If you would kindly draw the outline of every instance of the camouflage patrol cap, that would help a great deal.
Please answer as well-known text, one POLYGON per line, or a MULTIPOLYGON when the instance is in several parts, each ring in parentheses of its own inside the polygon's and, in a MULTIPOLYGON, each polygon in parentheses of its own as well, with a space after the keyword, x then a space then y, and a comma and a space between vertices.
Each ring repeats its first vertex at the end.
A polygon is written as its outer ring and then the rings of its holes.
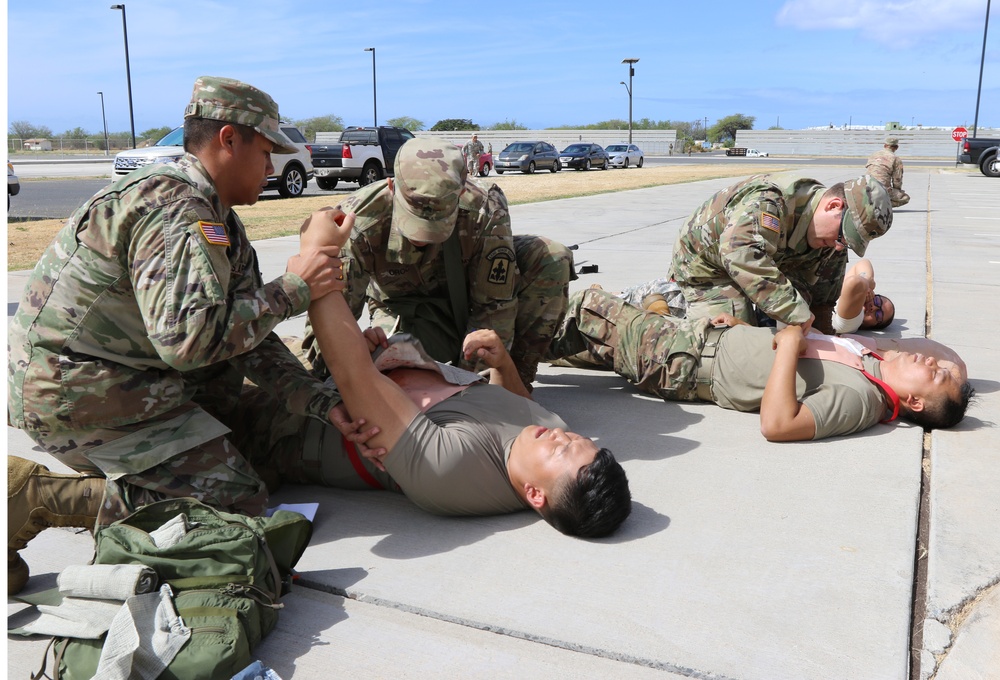
POLYGON ((870 241, 886 233, 891 226, 893 217, 890 197, 883 185, 868 174, 844 183, 846 204, 842 218, 842 227, 846 243, 859 256, 863 256, 870 241))
POLYGON ((185 111, 184 118, 199 118, 216 120, 245 125, 252 128, 274 144, 272 153, 285 154, 295 154, 298 150, 279 127, 279 119, 278 105, 269 95, 251 85, 229 78, 202 76, 195 81, 191 100, 185 111))
POLYGON ((897 147, 899 146, 899 142, 898 138, 894 137, 887 137, 884 142, 885 146, 890 146, 897 147))
POLYGON ((460 198, 468 173, 462 152, 457 146, 441 140, 417 137, 408 141, 397 152, 394 167, 394 186, 392 227, 400 232, 407 240, 431 243, 443 243, 451 234, 455 226, 460 198))

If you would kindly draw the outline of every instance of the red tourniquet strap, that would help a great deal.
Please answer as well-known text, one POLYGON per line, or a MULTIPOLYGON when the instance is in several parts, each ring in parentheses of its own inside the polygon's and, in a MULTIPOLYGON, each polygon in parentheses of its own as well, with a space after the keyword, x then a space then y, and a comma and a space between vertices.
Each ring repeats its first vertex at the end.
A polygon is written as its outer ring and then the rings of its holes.
POLYGON ((364 482, 374 489, 379 490, 384 490, 384 488, 380 483, 364 466, 361 460, 354 443, 348 440, 342 434, 342 441, 350 461, 355 471, 364 482))
MULTIPOLYGON (((888 384, 862 369, 862 373, 872 382, 884 390, 891 400, 893 407, 892 415, 888 418, 881 421, 883 423, 890 423, 898 417, 900 405, 900 400, 897 394, 888 384)), ((883 358, 874 352, 869 352, 869 355, 882 362, 883 358)))

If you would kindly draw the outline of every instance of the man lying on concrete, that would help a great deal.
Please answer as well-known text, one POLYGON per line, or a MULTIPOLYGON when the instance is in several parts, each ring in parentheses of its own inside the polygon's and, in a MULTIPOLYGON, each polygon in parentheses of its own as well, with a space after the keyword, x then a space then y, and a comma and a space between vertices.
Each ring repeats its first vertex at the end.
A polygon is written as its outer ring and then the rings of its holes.
MULTIPOLYGON (((564 421, 531 400, 512 359, 495 330, 479 330, 466 337, 461 351, 468 362, 483 361, 490 369, 490 384, 484 384, 477 375, 451 367, 444 367, 471 376, 474 384, 452 384, 434 369, 394 368, 384 375, 374 365, 370 352, 389 345, 381 328, 361 331, 344 296, 336 293, 311 302, 308 314, 322 355, 341 394, 346 410, 338 428, 284 412, 276 402, 270 410, 259 402, 272 398, 260 391, 241 400, 253 422, 234 424, 239 446, 254 451, 251 461, 270 486, 280 479, 352 489, 385 489, 401 492, 422 509, 441 515, 492 515, 532 508, 564 534, 599 537, 613 532, 631 511, 631 499, 626 475, 610 451, 577 434, 566 431, 564 421), (261 418, 259 414, 271 412, 274 418, 261 418)), ((301 244, 304 251, 319 243, 341 246, 350 234, 354 216, 330 208, 313 214, 304 227, 301 244)))
POLYGON ((557 364, 612 369, 643 391, 674 401, 709 401, 728 409, 760 413, 761 432, 769 441, 798 441, 850 434, 900 417, 928 429, 951 427, 961 421, 973 392, 964 364, 951 349, 927 339, 895 340, 881 352, 870 337, 838 338, 816 334, 804 335, 800 325, 779 330, 744 325, 728 314, 711 319, 684 320, 641 311, 608 292, 593 288, 571 295, 567 316, 549 351, 557 364))

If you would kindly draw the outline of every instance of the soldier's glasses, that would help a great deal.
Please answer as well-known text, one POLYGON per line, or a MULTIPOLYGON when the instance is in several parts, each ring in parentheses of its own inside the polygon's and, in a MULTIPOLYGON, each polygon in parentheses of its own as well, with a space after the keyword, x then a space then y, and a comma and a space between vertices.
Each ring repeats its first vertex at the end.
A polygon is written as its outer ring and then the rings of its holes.
POLYGON ((872 300, 872 305, 874 308, 874 317, 876 324, 881 324, 884 317, 884 313, 882 308, 883 304, 883 299, 881 295, 875 294, 872 300))

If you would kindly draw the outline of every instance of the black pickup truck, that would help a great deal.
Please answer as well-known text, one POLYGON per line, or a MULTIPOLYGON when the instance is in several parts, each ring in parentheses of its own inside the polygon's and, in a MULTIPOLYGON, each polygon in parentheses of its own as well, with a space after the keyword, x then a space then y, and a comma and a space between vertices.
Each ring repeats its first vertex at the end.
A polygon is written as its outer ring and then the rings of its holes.
POLYGON ((962 163, 978 165, 982 173, 989 177, 1000 177, 1000 139, 994 138, 966 138, 962 145, 959 161, 962 163))
POLYGON ((325 190, 332 190, 336 188, 338 181, 357 181, 360 187, 392 175, 395 156, 401 145, 414 136, 408 129, 386 126, 373 127, 350 127, 344 130, 336 143, 323 142, 320 137, 330 133, 317 133, 317 143, 312 146, 312 161, 315 179, 319 188, 325 190))

